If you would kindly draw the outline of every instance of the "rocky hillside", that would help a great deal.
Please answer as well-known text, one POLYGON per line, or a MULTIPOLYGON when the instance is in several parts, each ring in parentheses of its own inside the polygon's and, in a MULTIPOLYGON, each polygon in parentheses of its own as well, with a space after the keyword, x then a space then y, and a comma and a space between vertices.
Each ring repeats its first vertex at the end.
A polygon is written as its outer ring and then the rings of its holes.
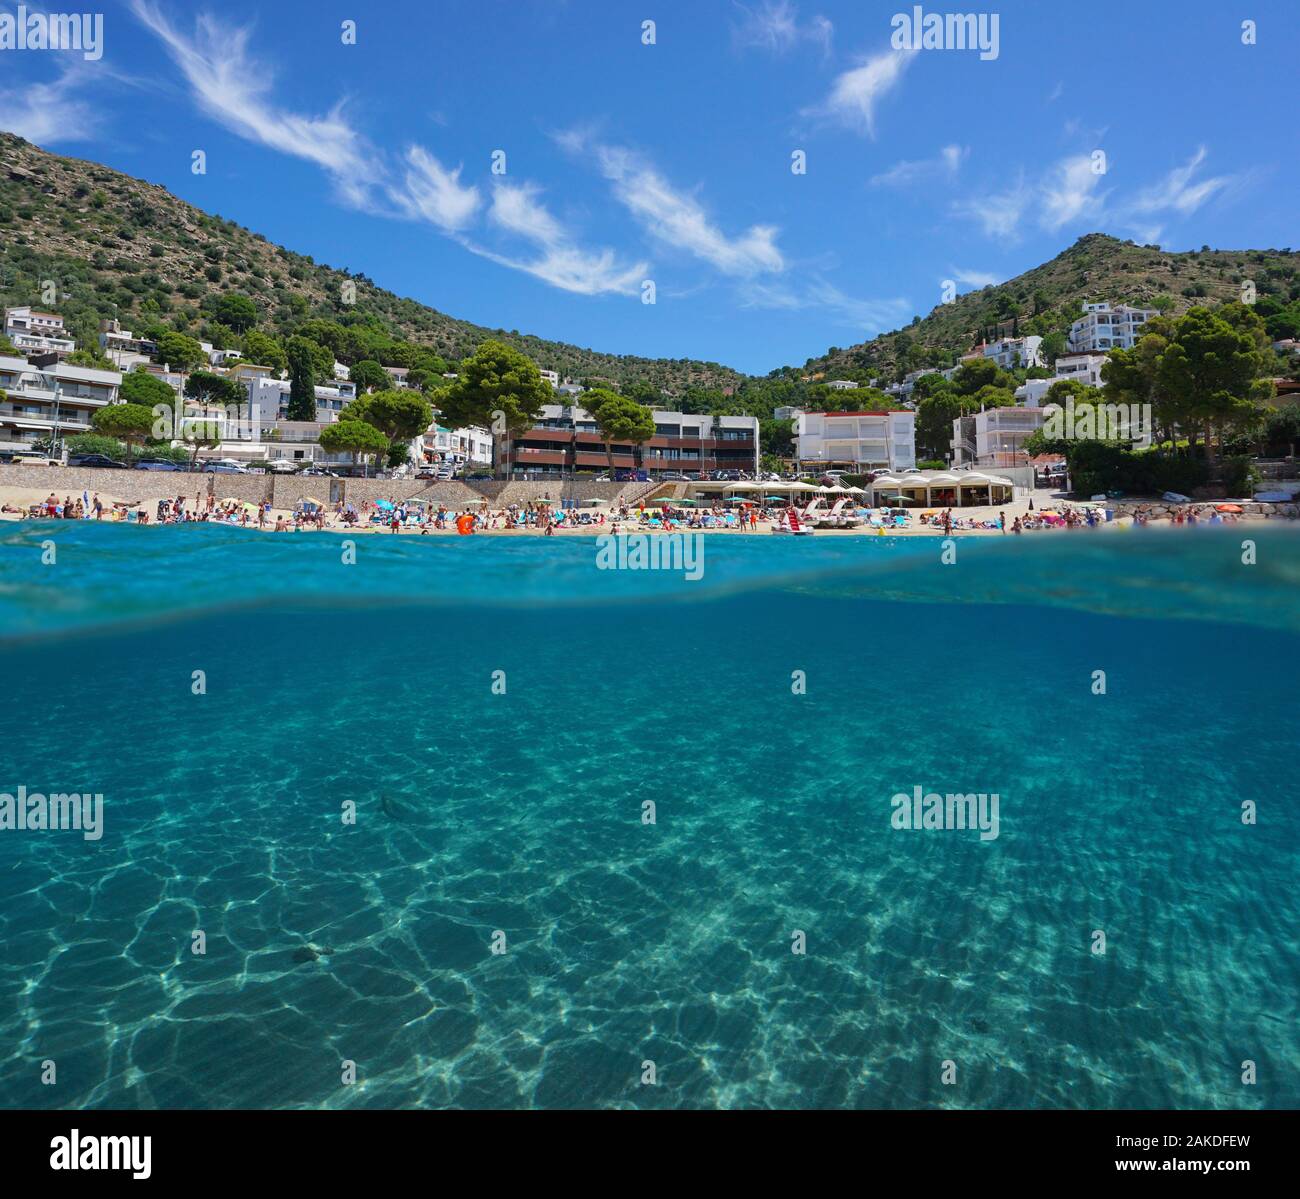
POLYGON ((804 376, 879 375, 887 380, 907 369, 948 364, 985 338, 1030 334, 1046 336, 1067 330, 1085 301, 1123 302, 1161 308, 1176 314, 1194 305, 1241 298, 1243 281, 1253 281, 1258 298, 1268 296, 1284 304, 1300 297, 1300 253, 1289 250, 1210 250, 1170 253, 1096 233, 1083 237, 1052 260, 1006 282, 959 296, 906 328, 851 347, 835 348, 795 369, 804 376))
MULTIPOLYGON (((613 355, 520 333, 476 326, 377 287, 367 277, 317 263, 229 220, 200 211, 161 188, 93 163, 50 154, 13 135, 0 132, 0 303, 53 306, 83 344, 94 344, 100 318, 116 316, 126 328, 159 321, 197 335, 205 331, 204 303, 230 291, 252 297, 262 314, 259 329, 283 337, 309 318, 374 326, 455 361, 491 335, 512 343, 543 367, 577 379, 602 379, 622 388, 639 382, 668 395, 741 389, 731 406, 748 409, 746 396, 759 382, 717 363, 613 355), (41 294, 46 280, 54 282, 54 298, 41 294)), ((1045 264, 1001 284, 963 295, 903 329, 771 373, 790 382, 838 377, 892 379, 913 368, 948 365, 984 338, 1015 334, 1060 335, 1086 301, 1136 302, 1179 312, 1196 303, 1238 298, 1244 280, 1253 280, 1258 295, 1285 304, 1300 297, 1300 254, 1289 250, 1209 250, 1175 253, 1091 233, 1045 264)))
POLYGON ((232 291, 251 296, 265 315, 260 328, 283 335, 307 317, 345 323, 376 321, 391 334, 431 348, 450 360, 461 358, 487 337, 498 337, 518 347, 542 367, 578 379, 601 377, 621 386, 639 380, 674 395, 689 386, 730 387, 745 376, 716 363, 617 356, 512 331, 479 327, 375 286, 366 276, 330 267, 276 245, 232 221, 203 212, 159 187, 92 163, 48 153, 11 134, 0 132, 0 303, 48 305, 63 315, 77 337, 94 342, 99 318, 117 316, 125 328, 140 323, 146 313, 171 325, 178 314, 188 318, 192 335, 201 329, 200 305, 206 297, 232 291), (55 281, 57 299, 42 299, 43 280, 55 281), (346 284, 355 287, 355 303, 344 302, 346 284))

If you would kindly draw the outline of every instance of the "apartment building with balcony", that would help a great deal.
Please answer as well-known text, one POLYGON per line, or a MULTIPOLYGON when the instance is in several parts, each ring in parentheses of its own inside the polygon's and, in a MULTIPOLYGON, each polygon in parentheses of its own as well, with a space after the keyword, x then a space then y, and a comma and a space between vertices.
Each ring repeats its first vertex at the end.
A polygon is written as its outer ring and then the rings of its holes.
POLYGON ((1005 339, 983 345, 983 356, 994 360, 1000 369, 1011 370, 1020 367, 1029 368, 1043 365, 1041 350, 1042 337, 1034 335, 1005 339))
POLYGON ((1070 350, 1076 353, 1105 351, 1131 348, 1142 335, 1147 322, 1160 314, 1157 309, 1142 309, 1125 305, 1114 306, 1105 302, 1083 304, 1083 317, 1072 324, 1068 341, 1070 350))
POLYGON ((1022 446, 1028 436, 1042 428, 1047 414, 1045 409, 1035 406, 990 408, 982 412, 956 418, 953 423, 953 466, 993 466, 1010 467, 1026 464, 1029 459, 1022 446))
POLYGON ((576 471, 644 470, 653 477, 676 472, 692 474, 734 470, 752 474, 758 470, 758 418, 747 416, 709 416, 654 410, 655 435, 641 447, 626 443, 612 443, 608 453, 595 419, 586 410, 572 405, 544 404, 541 416, 534 428, 510 440, 505 453, 511 473, 556 477, 576 471))
MULTIPOLYGON (((269 368, 256 368, 256 372, 233 375, 246 385, 250 402, 259 412, 263 424, 268 426, 278 421, 287 421, 291 389, 290 381, 273 378, 269 368)), ((337 420, 340 412, 357 394, 356 384, 346 380, 336 379, 330 382, 315 385, 316 411, 316 423, 325 424, 337 420)))
POLYGON ((66 335, 63 318, 56 314, 35 310, 28 306, 8 308, 4 309, 4 334, 21 354, 53 354, 64 357, 75 351, 75 341, 66 335))
POLYGON ((796 416, 794 430, 797 461, 801 463, 860 470, 882 467, 899 470, 915 466, 915 412, 908 410, 835 412, 805 412, 796 416))
POLYGON ((0 444, 10 448, 27 448, 35 441, 52 437, 61 438, 91 431, 91 420, 95 411, 117 401, 122 375, 117 372, 72 366, 60 361, 46 367, 37 367, 22 358, 0 357, 0 388, 7 396, 0 404, 0 444))
POLYGON ((1074 380, 1086 386, 1100 389, 1103 385, 1101 371, 1108 354, 1102 352, 1088 352, 1079 354, 1063 355, 1057 358, 1055 366, 1055 376, 1047 379, 1030 379, 1016 389, 1014 396, 1021 404, 1031 407, 1037 407, 1054 384, 1063 380, 1074 380))
POLYGON ((493 460, 493 440, 489 430, 478 427, 466 427, 450 429, 435 422, 425 433, 415 439, 411 447, 412 457, 419 464, 447 463, 472 468, 490 468, 493 460))

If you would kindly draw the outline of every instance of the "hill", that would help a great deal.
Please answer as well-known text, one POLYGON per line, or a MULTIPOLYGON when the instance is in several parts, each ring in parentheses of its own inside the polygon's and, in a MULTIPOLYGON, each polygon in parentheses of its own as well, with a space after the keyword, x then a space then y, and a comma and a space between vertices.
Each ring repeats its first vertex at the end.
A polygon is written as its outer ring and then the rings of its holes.
POLYGON ((902 329, 848 348, 832 347, 826 354, 786 371, 805 377, 879 377, 887 383, 909 370, 949 365, 982 340, 1024 334, 1061 335, 1078 316, 1082 302, 1103 301, 1133 303, 1179 314, 1194 305, 1241 299, 1243 281, 1253 280, 1258 298, 1268 297, 1284 305, 1300 297, 1300 252, 1284 250, 1203 250, 1173 253, 1096 233, 1084 236, 1052 260, 1005 282, 962 295, 902 329))
POLYGON ((1209 250, 1173 253, 1096 233, 1085 236, 1055 258, 1008 281, 957 297, 907 327, 754 379, 718 363, 615 355, 531 335, 474 325, 378 287, 367 277, 320 263, 282 247, 230 220, 203 212, 159 187, 93 163, 48 153, 11 134, 0 132, 0 304, 39 304, 57 310, 81 345, 95 345, 99 319, 116 316, 127 329, 164 324, 221 344, 234 335, 215 324, 211 305, 224 294, 245 294, 257 304, 260 330, 283 338, 309 319, 367 328, 426 347, 453 363, 489 336, 514 344, 541 367, 578 380, 601 379, 648 400, 656 391, 677 399, 687 411, 745 412, 768 420, 776 405, 807 403, 808 382, 837 377, 894 381, 910 370, 949 366, 982 339, 1033 332, 1060 343, 1084 301, 1134 302, 1180 313, 1194 304, 1239 298, 1243 280, 1253 280, 1259 297, 1284 305, 1300 298, 1300 253, 1284 250, 1209 250), (54 297, 43 291, 45 280, 55 284, 54 297))
POLYGON ((517 347, 542 367, 576 379, 601 378, 623 387, 639 381, 672 395, 691 387, 720 388, 737 386, 746 376, 716 363, 614 355, 530 335, 474 325, 378 287, 364 275, 330 267, 277 245, 232 221, 203 212, 159 187, 90 162, 51 154, 14 135, 0 132, 0 303, 44 305, 57 309, 78 341, 94 345, 100 319, 116 316, 125 328, 143 325, 147 318, 173 325, 179 315, 192 335, 202 331, 204 302, 231 291, 251 296, 263 314, 259 327, 273 334, 286 334, 305 319, 320 318, 344 324, 370 323, 454 361, 471 352, 483 339, 494 336, 517 347), (41 297, 43 281, 54 280, 58 298, 41 297), (355 287, 355 303, 343 302, 348 283, 355 287))

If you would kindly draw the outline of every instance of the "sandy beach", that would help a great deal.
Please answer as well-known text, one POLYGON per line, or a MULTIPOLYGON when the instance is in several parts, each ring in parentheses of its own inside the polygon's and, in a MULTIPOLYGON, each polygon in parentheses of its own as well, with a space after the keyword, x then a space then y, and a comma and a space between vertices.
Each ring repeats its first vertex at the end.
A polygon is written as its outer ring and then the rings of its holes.
MULTIPOLYGON (((460 536, 450 516, 444 528, 408 526, 395 533, 387 526, 365 521, 349 525, 331 514, 326 517, 322 530, 312 525, 294 526, 292 509, 272 508, 267 525, 259 530, 255 512, 250 510, 250 521, 246 528, 262 532, 275 532, 275 522, 282 520, 289 527, 281 532, 298 533, 326 532, 391 536, 460 536)), ((0 511, 0 520, 14 522, 39 519, 41 524, 56 524, 60 518, 32 518, 23 515, 31 506, 45 501, 50 493, 36 488, 0 486, 0 509, 21 509, 21 512, 0 511)), ((1012 535, 1012 522, 1032 513, 1027 495, 1004 505, 954 509, 954 517, 966 522, 997 521, 1001 513, 1006 515, 1006 535, 1012 535)), ((907 525, 884 531, 865 525, 850 529, 817 529, 818 537, 893 536, 944 536, 942 528, 922 523, 915 516, 907 525)), ((598 535, 615 531, 615 513, 606 507, 604 523, 553 527, 551 535, 565 538, 598 535)), ((1062 512, 1073 503, 1049 489, 1040 489, 1033 496, 1033 513, 1062 512)), ((743 533, 736 528, 682 528, 675 531, 722 536, 770 535, 773 522, 760 519, 756 528, 743 533)), ((478 528, 474 535, 524 537, 549 535, 543 528, 488 528, 478 528)), ((175 492, 161 493, 122 508, 148 512, 151 525, 160 500, 175 499, 175 492)), ((630 517, 616 521, 621 532, 674 531, 645 528, 638 518, 638 509, 632 507, 630 517)), ((104 520, 111 520, 115 506, 123 502, 110 492, 90 492, 92 503, 96 494, 104 507, 104 520)), ((1001 536, 1003 532, 995 528, 952 528, 951 536, 1001 536)), ((1125 515, 1099 528, 1123 528, 1132 524, 1132 516, 1125 515)), ((1204 518, 1214 510, 1213 502, 1195 506, 1204 518)), ((488 520, 503 520, 504 511, 488 508, 488 520)), ((1151 525, 1171 524, 1167 517, 1154 516, 1151 525)), ((1261 519, 1247 515, 1239 519, 1261 519)), ((1033 529, 1025 532, 1052 531, 1033 529)))

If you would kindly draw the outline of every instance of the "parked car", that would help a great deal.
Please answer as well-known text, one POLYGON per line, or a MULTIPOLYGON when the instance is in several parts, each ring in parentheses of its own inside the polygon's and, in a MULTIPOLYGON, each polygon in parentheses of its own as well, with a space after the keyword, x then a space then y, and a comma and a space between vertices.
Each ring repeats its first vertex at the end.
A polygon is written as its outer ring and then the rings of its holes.
POLYGON ((133 468, 138 470, 183 472, 186 468, 176 462, 165 459, 139 459, 133 468))
POLYGON ((6 461, 16 465, 44 465, 59 466, 61 462, 37 451, 31 451, 18 450, 3 455, 6 461))
POLYGON ((336 478, 340 476, 334 472, 319 466, 311 466, 297 472, 301 477, 323 477, 336 478))
POLYGON ((126 464, 102 454, 88 454, 84 455, 77 455, 69 458, 69 466, 81 467, 127 469, 126 464))
POLYGON ((210 473, 249 473, 246 465, 232 459, 209 460, 203 464, 202 471, 210 473))
POLYGON ((299 464, 290 460, 275 460, 269 463, 267 469, 270 473, 277 474, 291 474, 296 473, 299 464))

